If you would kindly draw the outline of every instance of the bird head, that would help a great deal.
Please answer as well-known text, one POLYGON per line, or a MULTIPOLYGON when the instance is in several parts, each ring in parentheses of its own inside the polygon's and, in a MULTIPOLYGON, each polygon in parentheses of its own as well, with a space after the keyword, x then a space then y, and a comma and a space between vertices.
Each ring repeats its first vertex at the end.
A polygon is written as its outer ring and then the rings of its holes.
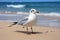
POLYGON ((35 14, 38 13, 40 13, 35 9, 31 9, 30 12, 31 13, 35 14))

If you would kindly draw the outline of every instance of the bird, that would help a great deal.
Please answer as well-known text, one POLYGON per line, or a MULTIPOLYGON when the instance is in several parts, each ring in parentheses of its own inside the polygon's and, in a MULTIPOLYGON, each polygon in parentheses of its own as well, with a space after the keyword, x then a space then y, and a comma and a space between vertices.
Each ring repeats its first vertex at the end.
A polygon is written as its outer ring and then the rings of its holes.
POLYGON ((8 26, 11 27, 13 26, 11 25, 17 25, 15 24, 22 25, 24 27, 22 28, 27 27, 26 29, 28 33, 28 27, 31 27, 31 32, 33 33, 33 29, 32 26, 34 26, 35 25, 37 21, 37 17, 36 13, 40 13, 35 9, 32 9, 29 11, 29 15, 18 22, 12 22, 14 23, 8 26))

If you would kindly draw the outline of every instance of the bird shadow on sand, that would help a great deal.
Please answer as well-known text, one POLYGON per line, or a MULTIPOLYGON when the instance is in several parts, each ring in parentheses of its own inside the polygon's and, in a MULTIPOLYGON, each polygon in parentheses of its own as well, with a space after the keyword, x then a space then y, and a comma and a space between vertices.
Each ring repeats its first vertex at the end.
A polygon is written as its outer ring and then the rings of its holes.
POLYGON ((33 32, 27 31, 29 32, 25 31, 13 31, 16 32, 27 34, 42 34, 44 32, 33 32))

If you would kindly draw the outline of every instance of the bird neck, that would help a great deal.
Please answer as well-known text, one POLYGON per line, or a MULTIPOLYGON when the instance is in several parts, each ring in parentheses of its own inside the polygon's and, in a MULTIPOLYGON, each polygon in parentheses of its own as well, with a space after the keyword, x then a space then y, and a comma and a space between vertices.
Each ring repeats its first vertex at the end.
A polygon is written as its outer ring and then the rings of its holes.
POLYGON ((29 16, 36 16, 34 13, 30 13, 29 16))
POLYGON ((36 15, 34 13, 30 13, 30 15, 34 15, 32 14, 36 15))

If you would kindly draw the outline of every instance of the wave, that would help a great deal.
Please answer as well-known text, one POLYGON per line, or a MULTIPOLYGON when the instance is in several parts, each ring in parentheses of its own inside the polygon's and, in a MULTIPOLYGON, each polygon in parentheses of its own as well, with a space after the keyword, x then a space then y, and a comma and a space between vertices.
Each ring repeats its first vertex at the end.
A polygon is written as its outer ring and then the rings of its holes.
POLYGON ((0 14, 0 16, 18 16, 15 14, 0 14))
POLYGON ((50 12, 52 13, 41 13, 37 15, 39 15, 50 16, 55 16, 60 17, 60 13, 50 12))
POLYGON ((26 6, 24 5, 14 5, 10 4, 12 5, 6 5, 7 7, 18 8, 22 8, 26 6))
MULTIPOLYGON (((7 11, 9 12, 4 11, 6 12, 2 12, 6 14, 0 14, 0 16, 19 16, 19 14, 22 15, 29 15, 29 13, 27 12, 13 12, 7 11), (13 14, 12 15, 12 13, 13 13, 13 14)), ((36 14, 39 16, 53 16, 60 17, 60 13, 53 12, 47 13, 40 13, 42 12, 36 14)))
MULTIPOLYGON (((52 12, 48 13, 37 13, 37 15, 49 16, 53 16, 60 17, 60 13, 52 12)), ((17 12, 17 14, 20 14, 25 15, 23 14, 28 15, 28 13, 26 12, 17 12)))

